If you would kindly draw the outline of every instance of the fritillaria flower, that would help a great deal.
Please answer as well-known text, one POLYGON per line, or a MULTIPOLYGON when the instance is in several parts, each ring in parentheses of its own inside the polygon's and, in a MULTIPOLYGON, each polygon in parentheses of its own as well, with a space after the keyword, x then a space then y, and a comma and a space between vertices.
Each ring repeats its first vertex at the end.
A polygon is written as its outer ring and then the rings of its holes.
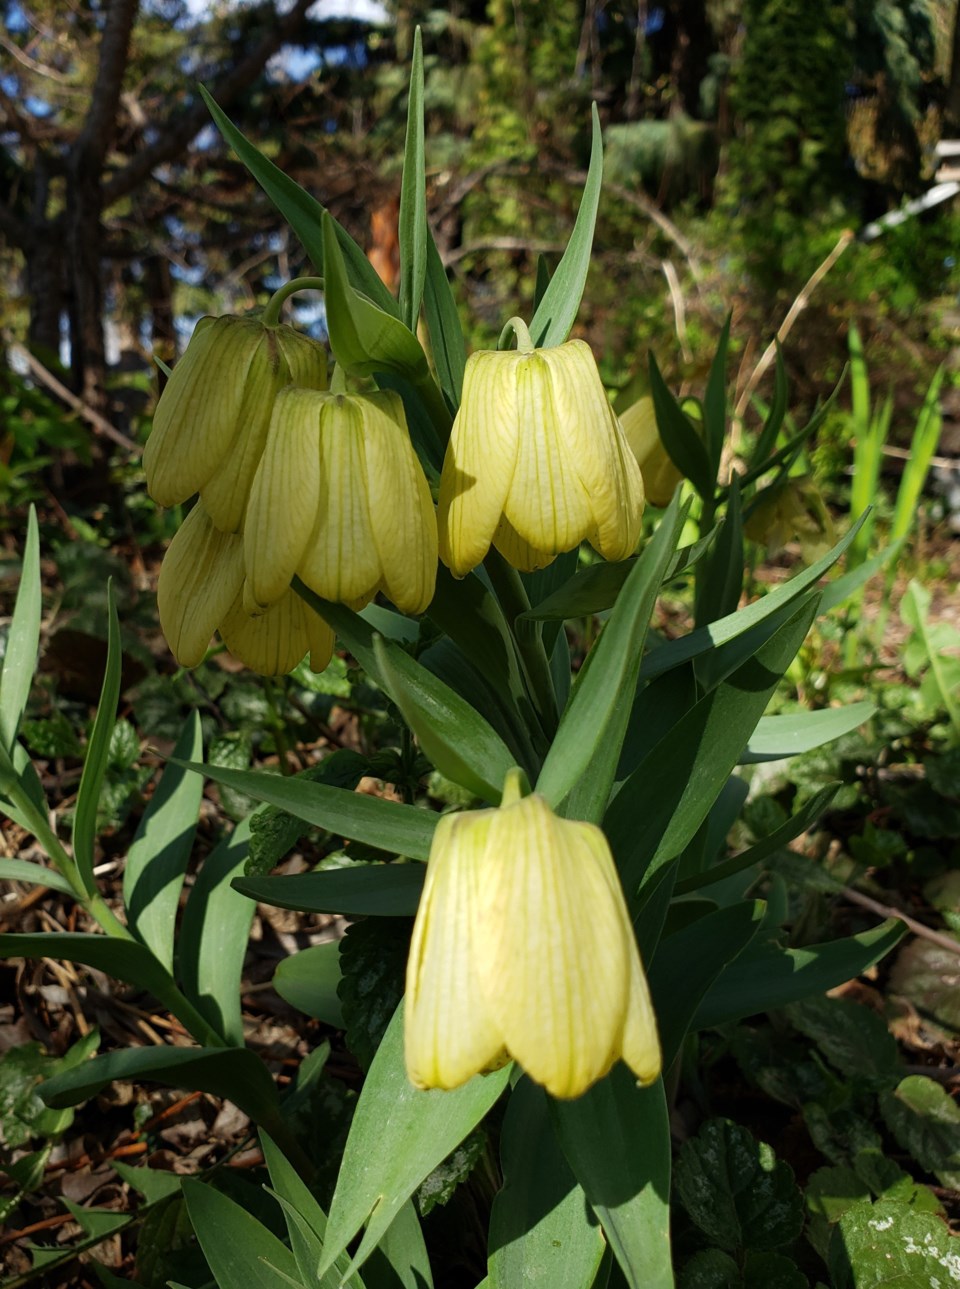
POLYGON ((657 1078, 661 1060, 655 1020, 633 930, 608 843, 595 825, 558 818, 539 795, 520 796, 520 772, 509 772, 500 808, 445 815, 435 831, 408 961, 405 1012, 405 1054, 409 1079, 420 1088, 453 1088, 512 1057, 556 1098, 577 1098, 622 1058, 643 1084, 657 1078))
POLYGON ((646 498, 652 505, 663 508, 669 504, 677 485, 684 477, 669 455, 660 437, 652 398, 648 396, 641 398, 620 414, 620 422, 628 442, 641 470, 646 498))

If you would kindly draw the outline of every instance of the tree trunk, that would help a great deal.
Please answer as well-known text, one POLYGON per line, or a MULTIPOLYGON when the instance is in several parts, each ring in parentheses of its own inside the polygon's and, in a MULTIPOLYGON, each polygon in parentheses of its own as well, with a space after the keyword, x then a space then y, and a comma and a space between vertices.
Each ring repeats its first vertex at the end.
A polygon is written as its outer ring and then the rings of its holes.
POLYGON ((958 8, 953 30, 950 67, 948 77, 944 113, 944 133, 960 137, 960 8, 958 8))
POLYGON ((108 415, 108 402, 106 392, 106 358, 104 340, 101 274, 102 260, 102 240, 100 182, 97 174, 75 174, 68 179, 66 235, 71 291, 71 370, 74 389, 87 405, 102 415, 108 415))

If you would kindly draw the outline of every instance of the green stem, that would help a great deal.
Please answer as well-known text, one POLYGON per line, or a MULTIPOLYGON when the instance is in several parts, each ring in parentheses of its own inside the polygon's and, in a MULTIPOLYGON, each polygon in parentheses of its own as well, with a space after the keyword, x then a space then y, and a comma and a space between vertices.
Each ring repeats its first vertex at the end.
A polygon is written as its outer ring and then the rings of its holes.
POLYGON ((535 347, 526 324, 518 315, 510 318, 504 326, 498 341, 497 349, 504 349, 509 332, 513 332, 516 338, 516 351, 522 353, 532 353, 535 347))
MULTIPOLYGON (((706 581, 710 577, 712 560, 708 559, 702 560, 695 565, 695 626, 699 627, 704 625, 700 620, 700 607, 702 596, 706 581)), ((701 538, 711 531, 715 525, 717 504, 715 493, 708 496, 701 496, 701 511, 698 526, 698 534, 701 538)))
POLYGON ((556 694, 549 663, 543 641, 541 624, 521 617, 530 607, 529 599, 518 572, 492 547, 485 560, 484 564, 513 636, 522 662, 532 702, 546 733, 556 730, 559 720, 556 694))
POLYGON ((428 370, 411 379, 414 386, 434 427, 441 450, 445 450, 450 434, 453 419, 439 386, 428 370))
POLYGON ((261 316, 261 321, 264 326, 275 327, 279 325, 281 310, 283 305, 287 298, 298 291, 310 289, 317 290, 325 290, 324 278, 308 276, 291 280, 279 289, 270 299, 261 316))

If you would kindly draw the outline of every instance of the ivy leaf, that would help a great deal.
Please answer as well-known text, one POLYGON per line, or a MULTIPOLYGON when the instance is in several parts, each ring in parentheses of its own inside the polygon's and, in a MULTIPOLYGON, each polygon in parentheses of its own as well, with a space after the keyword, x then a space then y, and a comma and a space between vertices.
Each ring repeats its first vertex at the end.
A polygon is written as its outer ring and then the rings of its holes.
POLYGON ((770 1145, 757 1141, 747 1129, 723 1119, 707 1120, 696 1137, 683 1145, 676 1169, 676 1191, 693 1221, 714 1243, 731 1252, 747 1248, 771 1250, 794 1240, 803 1226, 802 1197, 789 1166, 777 1159, 770 1145))
POLYGON ((955 1282, 960 1251, 960 1241, 951 1237, 945 1223, 935 1216, 916 1212, 898 1203, 882 1200, 875 1203, 858 1202, 842 1216, 831 1238, 828 1260, 834 1289, 926 1289, 955 1282))
POLYGON ((434 1207, 444 1205, 449 1201, 457 1187, 468 1178, 482 1154, 486 1143, 486 1133, 481 1125, 474 1129, 454 1151, 424 1179, 416 1193, 416 1204, 421 1217, 426 1217, 434 1207))
POLYGON ((868 1008, 849 999, 833 998, 821 995, 791 1004, 784 1010, 796 1029, 813 1041, 831 1064, 843 1074, 872 1088, 890 1088, 897 1082, 900 1066, 897 1045, 882 1019, 868 1008))
POLYGON ((942 1085, 925 1076, 915 1075, 903 1079, 894 1092, 882 1095, 880 1105, 884 1119, 900 1145, 912 1155, 924 1169, 936 1176, 943 1186, 960 1190, 960 1110, 942 1085))
POLYGON ((346 1031, 346 1044, 365 1071, 369 1068, 386 1029, 404 992, 404 974, 412 924, 407 918, 367 918, 354 923, 347 929, 340 946, 341 981, 338 990, 346 1031))

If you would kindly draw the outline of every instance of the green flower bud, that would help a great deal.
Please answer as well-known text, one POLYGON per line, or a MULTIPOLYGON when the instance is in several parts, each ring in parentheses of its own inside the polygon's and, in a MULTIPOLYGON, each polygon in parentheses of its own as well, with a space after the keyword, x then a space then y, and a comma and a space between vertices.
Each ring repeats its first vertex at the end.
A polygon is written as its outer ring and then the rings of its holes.
POLYGON ((327 356, 320 345, 287 326, 266 327, 256 318, 223 317, 202 319, 160 398, 143 458, 149 493, 161 505, 168 506, 185 501, 199 491, 211 522, 226 533, 240 531, 250 486, 264 446, 274 401, 282 387, 292 383, 313 389, 327 388, 327 356))
POLYGON ((744 524, 744 532, 751 539, 766 546, 769 554, 775 557, 791 539, 799 541, 804 562, 809 564, 820 558, 835 544, 836 536, 832 519, 817 487, 809 477, 789 478, 784 484, 766 490, 744 524))

